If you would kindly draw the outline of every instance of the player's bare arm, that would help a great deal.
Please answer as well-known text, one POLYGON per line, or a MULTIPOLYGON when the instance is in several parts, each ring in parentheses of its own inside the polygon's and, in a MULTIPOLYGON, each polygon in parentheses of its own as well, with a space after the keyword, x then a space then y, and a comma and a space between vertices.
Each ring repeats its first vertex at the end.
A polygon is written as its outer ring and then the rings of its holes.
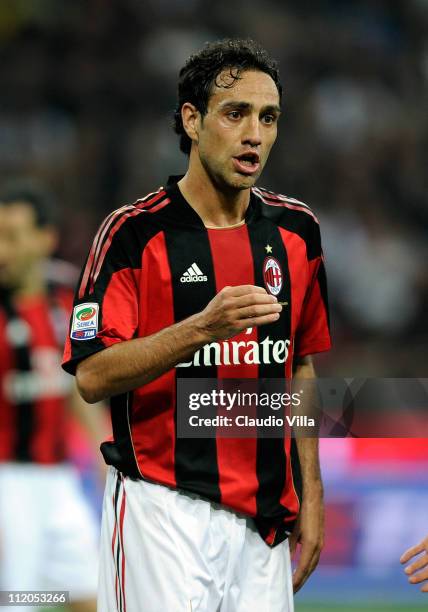
POLYGON ((410 548, 404 552, 400 559, 401 564, 405 564, 412 559, 417 558, 410 563, 404 570, 408 577, 409 582, 412 584, 417 584, 424 583, 420 589, 423 592, 428 593, 428 536, 418 544, 410 548))
POLYGON ((279 318, 282 307, 274 296, 268 294, 264 288, 251 285, 244 285, 233 287, 225 287, 212 299, 204 310, 153 335, 116 344, 83 360, 77 367, 76 375, 79 392, 85 401, 94 403, 110 396, 126 392, 148 383, 165 373, 209 342, 227 339, 239 333, 248 327, 258 326, 274 322, 279 318))
POLYGON ((98 478, 101 484, 104 485, 106 474, 106 465, 102 457, 99 452, 101 442, 107 438, 110 433, 109 420, 107 413, 105 402, 95 403, 90 410, 88 405, 82 398, 78 392, 76 384, 73 384, 71 394, 69 401, 69 409, 75 417, 86 433, 88 441, 95 458, 98 478))
MULTIPOLYGON (((301 548, 299 561, 293 576, 293 588, 296 593, 304 584, 316 567, 318 563, 324 540, 324 514, 323 491, 319 460, 319 447, 318 438, 306 437, 298 437, 296 440, 301 467, 303 490, 301 507, 295 530, 290 538, 290 547, 292 556, 296 549, 296 544, 300 544, 301 548)), ((310 357, 305 357, 294 360, 294 379, 315 379, 315 371, 310 357)), ((312 401, 311 397, 305 401, 312 401)))

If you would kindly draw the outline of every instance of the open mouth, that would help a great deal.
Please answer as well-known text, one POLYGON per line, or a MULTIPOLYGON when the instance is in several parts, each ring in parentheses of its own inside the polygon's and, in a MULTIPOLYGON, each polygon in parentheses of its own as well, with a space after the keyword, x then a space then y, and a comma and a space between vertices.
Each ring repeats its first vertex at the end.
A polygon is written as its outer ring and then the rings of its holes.
POLYGON ((247 152, 233 158, 235 167, 240 173, 247 174, 253 174, 258 170, 260 163, 259 155, 255 152, 247 152))

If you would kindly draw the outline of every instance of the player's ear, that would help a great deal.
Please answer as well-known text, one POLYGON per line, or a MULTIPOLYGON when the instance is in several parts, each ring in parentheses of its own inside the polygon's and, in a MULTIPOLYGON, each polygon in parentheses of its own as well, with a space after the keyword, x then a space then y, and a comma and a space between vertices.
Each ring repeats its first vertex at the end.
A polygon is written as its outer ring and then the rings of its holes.
POLYGON ((181 110, 181 114, 183 126, 186 133, 193 142, 198 143, 199 137, 200 120, 201 116, 199 110, 192 104, 187 102, 183 104, 181 110))
POLYGON ((59 239, 58 231, 54 227, 50 226, 46 226, 40 230, 40 248, 42 256, 47 257, 51 256, 55 251, 58 245, 59 239))

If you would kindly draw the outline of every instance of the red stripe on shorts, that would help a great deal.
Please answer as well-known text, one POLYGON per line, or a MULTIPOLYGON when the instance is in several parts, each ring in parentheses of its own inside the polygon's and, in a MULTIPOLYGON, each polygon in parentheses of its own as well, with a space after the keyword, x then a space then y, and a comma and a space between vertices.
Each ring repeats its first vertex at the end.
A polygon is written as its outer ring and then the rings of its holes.
POLYGON ((119 534, 121 545, 122 558, 121 569, 121 582, 122 594, 123 608, 123 612, 126 612, 125 584, 125 555, 123 539, 123 527, 124 519, 126 504, 126 494, 124 484, 122 479, 123 489, 122 500, 120 514, 120 530, 119 534))

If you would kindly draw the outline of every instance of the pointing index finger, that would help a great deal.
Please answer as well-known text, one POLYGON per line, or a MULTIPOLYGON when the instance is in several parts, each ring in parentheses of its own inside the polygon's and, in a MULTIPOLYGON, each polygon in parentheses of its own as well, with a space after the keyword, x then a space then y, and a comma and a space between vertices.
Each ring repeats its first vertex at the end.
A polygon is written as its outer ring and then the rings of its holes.
POLYGON ((293 580, 293 584, 294 592, 296 592, 301 588, 313 569, 313 560, 316 552, 314 547, 307 545, 303 544, 301 549, 301 553, 298 564, 294 573, 293 580))

